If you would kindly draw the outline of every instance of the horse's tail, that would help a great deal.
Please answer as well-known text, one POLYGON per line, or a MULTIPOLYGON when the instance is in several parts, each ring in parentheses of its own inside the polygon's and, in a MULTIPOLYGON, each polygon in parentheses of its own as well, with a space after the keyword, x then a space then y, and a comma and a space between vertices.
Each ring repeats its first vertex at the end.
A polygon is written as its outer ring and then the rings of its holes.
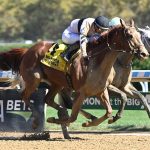
POLYGON ((13 69, 12 67, 13 72, 18 73, 19 71, 19 67, 21 63, 22 59, 24 55, 28 50, 28 48, 16 48, 11 50, 13 51, 13 55, 14 53, 16 57, 16 61, 14 63, 13 69))
POLYGON ((5 52, 0 53, 0 57, 3 57, 3 61, 5 61, 8 66, 9 66, 13 73, 17 73, 18 75, 19 71, 19 67, 21 63, 22 59, 24 55, 28 50, 28 48, 14 48, 10 50, 5 52))

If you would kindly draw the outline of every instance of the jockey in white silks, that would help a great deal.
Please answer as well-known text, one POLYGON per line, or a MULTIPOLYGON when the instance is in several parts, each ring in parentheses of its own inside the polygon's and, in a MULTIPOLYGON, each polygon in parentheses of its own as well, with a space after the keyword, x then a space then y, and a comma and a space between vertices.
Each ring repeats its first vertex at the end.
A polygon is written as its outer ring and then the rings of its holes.
MULTIPOLYGON (((62 40, 64 43, 72 45, 73 44, 79 41, 80 41, 80 47, 82 54, 83 58, 85 58, 85 61, 88 57, 86 56, 88 56, 86 51, 86 47, 88 42, 94 42, 96 39, 96 37, 98 38, 98 36, 94 36, 96 33, 100 36, 101 33, 106 30, 109 29, 109 19, 103 16, 100 16, 95 19, 94 18, 76 19, 71 22, 69 26, 65 30, 62 35, 62 40), (92 37, 94 38, 89 38, 92 37)), ((63 57, 67 57, 67 55, 63 57)), ((71 51, 71 48, 70 50, 67 51, 71 51)))

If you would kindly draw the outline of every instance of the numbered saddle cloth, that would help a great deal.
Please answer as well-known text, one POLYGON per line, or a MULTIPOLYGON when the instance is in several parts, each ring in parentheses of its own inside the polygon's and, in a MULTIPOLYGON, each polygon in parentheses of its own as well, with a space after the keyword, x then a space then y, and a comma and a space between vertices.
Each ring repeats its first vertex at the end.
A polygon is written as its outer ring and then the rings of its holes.
POLYGON ((41 64, 42 63, 47 66, 58 70, 61 71, 66 72, 67 62, 59 55, 62 53, 67 49, 67 45, 64 44, 60 42, 59 43, 55 43, 49 50, 45 55, 45 57, 41 60, 41 64))

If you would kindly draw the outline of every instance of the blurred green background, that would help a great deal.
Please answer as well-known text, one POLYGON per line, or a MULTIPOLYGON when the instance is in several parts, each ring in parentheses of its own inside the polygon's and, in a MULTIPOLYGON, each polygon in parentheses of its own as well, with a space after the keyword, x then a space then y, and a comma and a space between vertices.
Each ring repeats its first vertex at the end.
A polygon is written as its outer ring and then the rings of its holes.
POLYGON ((71 20, 76 18, 91 17, 95 17, 100 15, 104 15, 109 18, 117 16, 127 21, 131 19, 131 18, 135 20, 137 26, 142 27, 146 25, 150 25, 150 1, 148 0, 89 0, 48 0, 8 0, 0 0, 0 40, 10 41, 31 40, 45 39, 54 40, 61 38, 61 34, 63 31, 69 24, 71 20))
MULTIPOLYGON (((91 17, 95 17, 101 15, 103 15, 109 18, 112 18, 116 16, 120 17, 126 21, 129 21, 130 19, 134 19, 137 26, 143 28, 147 25, 150 25, 150 1, 148 0, 88 0, 68 0, 70 1, 64 0, 31 0, 33 1, 27 0, 0 0, 0 51, 6 50, 14 47, 28 47, 31 45, 17 44, 19 43, 36 42, 40 40, 48 40, 53 41, 61 38, 61 35, 64 30, 69 24, 71 20, 76 18, 91 17), (9 44, 7 43, 13 42, 13 44, 9 44)), ((150 64, 149 60, 142 62, 134 60, 133 65, 133 69, 149 69, 150 64)))

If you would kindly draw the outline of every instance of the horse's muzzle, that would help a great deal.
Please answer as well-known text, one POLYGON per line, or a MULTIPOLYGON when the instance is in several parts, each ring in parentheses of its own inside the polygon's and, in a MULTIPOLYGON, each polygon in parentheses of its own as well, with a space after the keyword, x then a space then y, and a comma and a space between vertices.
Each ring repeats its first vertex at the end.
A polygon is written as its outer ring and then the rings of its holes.
POLYGON ((149 57, 149 53, 140 52, 135 54, 138 58, 138 59, 143 60, 150 58, 149 57))

